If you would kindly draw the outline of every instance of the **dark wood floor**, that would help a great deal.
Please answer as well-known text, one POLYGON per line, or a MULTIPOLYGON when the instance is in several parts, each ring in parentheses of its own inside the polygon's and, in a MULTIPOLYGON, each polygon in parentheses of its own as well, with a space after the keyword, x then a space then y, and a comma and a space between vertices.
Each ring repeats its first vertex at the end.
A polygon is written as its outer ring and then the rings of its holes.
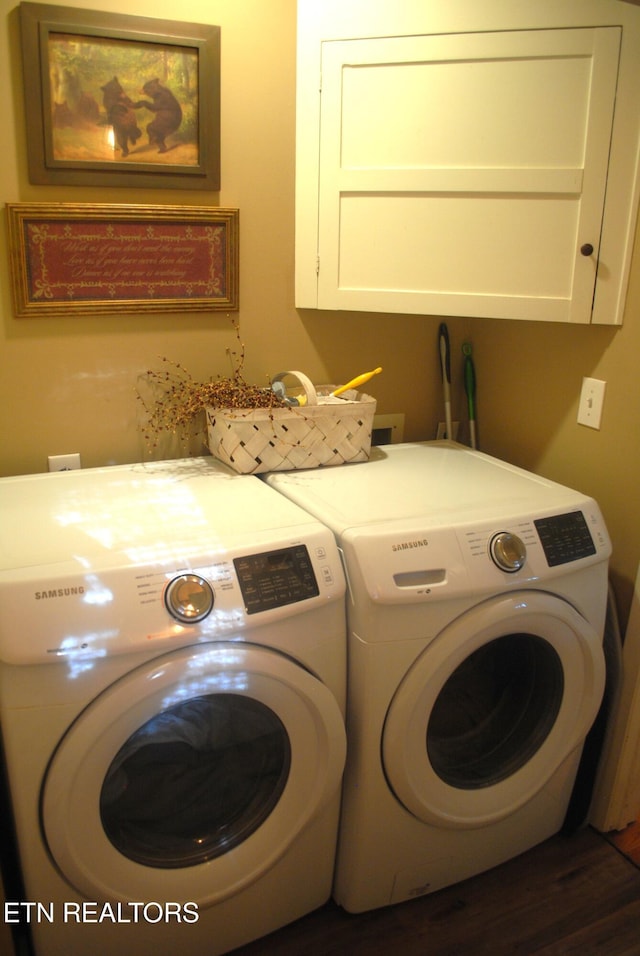
POLYGON ((606 835, 606 839, 632 860, 640 868, 640 819, 631 824, 623 830, 619 832, 613 832, 606 835))
POLYGON ((592 956, 640 956, 640 867, 608 839, 588 828, 569 836, 558 836, 491 871, 421 899, 360 915, 348 915, 332 903, 263 939, 234 951, 234 956, 404 956, 592 956))

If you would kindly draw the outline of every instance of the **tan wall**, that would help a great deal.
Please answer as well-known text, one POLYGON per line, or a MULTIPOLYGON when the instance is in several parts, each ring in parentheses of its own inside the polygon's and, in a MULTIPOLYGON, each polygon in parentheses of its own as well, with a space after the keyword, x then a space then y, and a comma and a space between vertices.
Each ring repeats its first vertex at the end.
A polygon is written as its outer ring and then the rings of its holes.
MULTIPOLYGON (((173 190, 33 186, 28 182, 17 7, 15 0, 0 0, 0 77, 15 115, 4 113, 5 146, 0 152, 0 199, 5 202, 96 202, 221 205, 240 208, 240 327, 247 349, 246 376, 259 384, 285 368, 302 368, 316 381, 343 381, 372 366, 385 365, 375 391, 385 409, 407 411, 412 437, 421 437, 431 423, 434 393, 429 373, 437 320, 299 315, 293 305, 295 81, 296 0, 191 0, 179 10, 185 20, 220 24, 222 41, 222 186, 220 194, 173 190)), ((230 372, 226 349, 236 345, 229 314, 46 318, 14 319, 9 282, 4 214, 0 234, 0 317, 2 321, 0 359, 0 474, 45 471, 48 455, 80 451, 84 467, 136 461, 147 454, 140 437, 135 389, 138 377, 165 355, 184 364, 197 379, 230 372)), ((123 0, 101 0, 100 9, 175 19, 176 7, 165 0, 138 0, 134 8, 123 0)), ((160 451, 167 458, 181 453, 178 447, 167 442, 160 451)))
MULTIPOLYGON (((222 31, 222 187, 219 194, 172 190, 32 186, 27 177, 25 124, 38 118, 24 116, 17 8, 16 0, 0 0, 0 79, 5 92, 0 173, 2 202, 97 202, 220 205, 240 208, 240 326, 247 349, 246 376, 259 384, 283 368, 301 368, 317 381, 340 381, 380 363, 385 371, 371 386, 382 412, 405 411, 407 439, 432 438, 442 409, 436 345, 438 318, 296 311, 293 304, 295 40, 296 0, 190 0, 180 8, 163 0, 137 0, 134 8, 123 0, 101 0, 101 10, 220 24, 222 31)), ((482 448, 598 497, 614 540, 613 573, 625 616, 640 554, 640 510, 634 502, 640 476, 640 453, 635 411, 640 407, 640 380, 634 364, 640 348, 640 257, 636 254, 624 328, 619 330, 458 319, 448 321, 452 341, 455 416, 464 418, 460 347, 466 337, 473 341, 478 373, 479 434, 482 448), (575 424, 580 385, 585 374, 608 381, 602 428, 598 433, 575 424)), ((140 433, 135 388, 140 376, 163 355, 184 364, 197 379, 229 373, 228 347, 236 346, 229 315, 221 314, 14 319, 11 300, 4 216, 0 228, 0 474, 46 471, 47 455, 79 451, 85 467, 139 460, 147 455, 140 433)), ((168 457, 182 453, 176 443, 165 443, 159 453, 168 457)))
POLYGON ((476 321, 471 325, 478 371, 480 433, 484 450, 594 496, 600 502, 613 541, 612 580, 624 622, 627 618, 640 555, 640 425, 637 419, 640 408, 640 377, 637 358, 640 354, 640 242, 637 235, 624 323, 621 328, 544 326, 535 323, 485 322, 476 321), (607 381, 601 428, 599 432, 576 423, 578 404, 583 375, 607 381))

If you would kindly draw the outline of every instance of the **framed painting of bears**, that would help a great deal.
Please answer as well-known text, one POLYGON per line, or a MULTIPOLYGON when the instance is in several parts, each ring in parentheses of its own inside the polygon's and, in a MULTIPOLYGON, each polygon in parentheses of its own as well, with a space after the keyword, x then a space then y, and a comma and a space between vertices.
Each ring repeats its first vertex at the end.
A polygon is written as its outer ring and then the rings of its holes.
POLYGON ((211 25, 186 23, 26 2, 20 8, 29 179, 31 183, 219 190, 220 186, 220 27, 211 25))

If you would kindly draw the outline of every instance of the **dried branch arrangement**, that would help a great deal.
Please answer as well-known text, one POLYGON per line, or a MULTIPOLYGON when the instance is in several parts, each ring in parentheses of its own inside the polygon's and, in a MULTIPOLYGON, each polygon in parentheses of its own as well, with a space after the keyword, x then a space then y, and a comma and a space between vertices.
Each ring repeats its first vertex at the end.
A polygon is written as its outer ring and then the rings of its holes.
MULTIPOLYGON (((163 368, 159 370, 148 370, 143 377, 145 382, 145 391, 149 393, 146 399, 138 389, 137 396, 144 408, 146 418, 141 430, 150 451, 158 445, 159 436, 164 432, 176 434, 183 440, 187 439, 200 412, 207 407, 248 409, 280 407, 284 404, 269 386, 259 386, 247 384, 242 373, 245 352, 243 343, 239 339, 237 324, 236 331, 240 347, 239 354, 231 350, 227 350, 232 362, 232 373, 230 378, 219 376, 206 382, 196 382, 185 367, 167 358, 162 358, 163 368)), ((206 427, 204 420, 201 429, 205 433, 206 427)))

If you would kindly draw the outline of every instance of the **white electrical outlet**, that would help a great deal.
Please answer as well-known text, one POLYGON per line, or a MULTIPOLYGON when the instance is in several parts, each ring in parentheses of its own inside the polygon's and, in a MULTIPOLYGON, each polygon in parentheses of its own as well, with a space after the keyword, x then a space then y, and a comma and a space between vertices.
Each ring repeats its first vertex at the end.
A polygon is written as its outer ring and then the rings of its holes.
POLYGON ((55 472, 76 470, 81 469, 81 460, 79 452, 63 455, 54 455, 48 456, 48 468, 49 472, 55 472))
POLYGON ((577 423, 596 429, 600 428, 605 392, 606 382, 592 378, 584 377, 583 381, 577 419, 577 423))

